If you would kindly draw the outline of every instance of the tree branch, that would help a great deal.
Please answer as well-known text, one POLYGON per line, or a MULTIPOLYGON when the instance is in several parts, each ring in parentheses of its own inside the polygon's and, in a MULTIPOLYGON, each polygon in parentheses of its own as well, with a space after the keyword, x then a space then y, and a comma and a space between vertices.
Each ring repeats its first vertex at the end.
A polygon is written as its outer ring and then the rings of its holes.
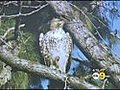
MULTIPOLYGON (((15 27, 12 27, 10 28, 6 31, 2 37, 4 39, 11 31, 15 30, 15 27)), ((19 24, 19 28, 21 28, 25 26, 25 24, 21 24, 20 26, 19 24)))
MULTIPOLYGON (((41 76, 52 79, 56 80, 60 80, 64 82, 64 81, 66 77, 67 76, 63 73, 56 70, 50 68, 46 66, 36 63, 34 63, 28 60, 18 58, 17 56, 12 55, 9 51, 2 47, 0 47, 0 60, 4 62, 8 65, 10 65, 14 70, 14 68, 22 71, 30 73, 34 73, 40 76, 41 76)), ((83 80, 78 79, 80 78, 68 76, 68 81, 71 86, 77 88, 84 88, 89 89, 91 88, 98 89, 99 87, 92 85, 88 83, 83 80)))
POLYGON ((2 15, 1 14, 1 18, 12 18, 21 17, 25 17, 33 14, 39 11, 45 7, 49 5, 47 4, 44 5, 40 7, 35 10, 32 11, 28 13, 22 14, 10 15, 4 15, 6 14, 2 15))
POLYGON ((80 15, 79 14, 78 10, 73 9, 69 2, 65 1, 45 1, 48 3, 53 7, 57 14, 61 15, 59 16, 63 16, 68 19, 64 21, 66 21, 66 27, 65 25, 66 31, 68 31, 70 33, 74 40, 76 44, 79 48, 90 61, 91 59, 91 61, 94 65, 95 66, 100 67, 98 68, 103 68, 107 70, 107 73, 111 75, 111 82, 117 87, 119 87, 120 85, 120 81, 119 77, 120 78, 118 74, 120 74, 120 64, 119 60, 118 60, 111 55, 111 53, 109 53, 109 51, 105 45, 98 43, 97 39, 93 36, 91 32, 90 32, 79 18, 80 15), (77 15, 76 13, 77 11, 77 15))

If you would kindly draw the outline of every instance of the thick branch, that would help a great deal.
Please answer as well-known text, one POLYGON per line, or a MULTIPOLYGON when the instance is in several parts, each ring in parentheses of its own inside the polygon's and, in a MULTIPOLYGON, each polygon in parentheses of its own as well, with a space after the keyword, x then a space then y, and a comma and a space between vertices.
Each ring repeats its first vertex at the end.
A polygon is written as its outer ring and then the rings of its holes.
MULTIPOLYGON (((64 81, 66 77, 67 76, 63 73, 56 70, 55 70, 43 65, 35 63, 32 63, 31 61, 23 59, 21 59, 16 56, 14 56, 8 51, 4 48, 2 47, 0 47, 0 60, 4 62, 8 65, 10 65, 14 70, 14 68, 22 71, 30 73, 34 73, 40 76, 47 77, 45 78, 50 78, 56 80, 60 80, 64 82, 64 81)), ((86 89, 91 88, 99 88, 88 83, 83 80, 78 79, 80 78, 74 77, 68 77, 68 81, 70 85, 76 88, 88 88, 86 89)))
POLYGON ((99 68, 102 68, 107 69, 108 72, 111 76, 112 83, 118 87, 120 86, 120 82, 119 77, 117 74, 120 74, 120 64, 119 60, 117 60, 111 55, 110 54, 108 48, 103 45, 98 43, 97 39, 93 36, 91 32, 90 32, 79 18, 78 16, 80 16, 78 11, 72 8, 71 4, 66 1, 46 1, 55 9, 56 13, 67 18, 66 25, 66 30, 70 33, 74 40, 76 44, 79 48, 92 63, 93 61, 94 66, 99 66, 99 68), (77 13, 77 14, 74 13, 78 12, 77 13))

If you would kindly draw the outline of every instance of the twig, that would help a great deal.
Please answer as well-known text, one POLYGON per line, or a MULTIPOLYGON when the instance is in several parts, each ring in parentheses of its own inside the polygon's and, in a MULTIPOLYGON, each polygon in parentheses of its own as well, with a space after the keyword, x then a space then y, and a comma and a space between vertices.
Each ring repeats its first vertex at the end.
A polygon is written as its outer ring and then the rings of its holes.
MULTIPOLYGON (((36 9, 42 6, 40 5, 36 6, 32 6, 22 5, 21 7, 27 8, 31 8, 36 9)), ((16 6, 18 6, 17 2, 16 1, 12 1, 10 2, 9 2, 3 5, 5 5, 12 4, 16 6)))
POLYGON ((24 45, 31 37, 30 35, 24 42, 24 45))
MULTIPOLYGON (((11 46, 4 40, 5 38, 8 34, 10 32, 16 28, 14 27, 10 28, 4 33, 4 35, 0 37, 0 41, 2 42, 10 48, 13 49, 13 47, 11 46)), ((19 26, 20 28, 25 26, 25 24, 23 24, 19 26)))
MULTIPOLYGON (((13 28, 10 28, 6 31, 2 37, 3 38, 5 38, 8 34, 10 32, 15 29, 15 27, 11 27, 13 28)), ((18 27, 21 28, 25 26, 25 24, 22 24, 18 27)))
POLYGON ((31 12, 25 14, 21 14, 11 15, 1 15, 1 18, 12 18, 21 17, 25 17, 33 14, 37 12, 45 7, 49 5, 50 4, 46 4, 37 9, 31 12))
POLYGON ((4 6, 11 4, 17 3, 17 1, 11 1, 4 3, 4 6))
POLYGON ((10 48, 12 49, 14 48, 7 43, 6 42, 6 41, 2 39, 4 38, 0 38, 1 43, 2 42, 10 48))
POLYGON ((30 35, 25 41, 23 38, 23 32, 20 31, 20 35, 21 39, 20 39, 22 43, 23 41, 23 44, 27 44, 26 43, 31 37, 30 35))
POLYGON ((27 8, 29 8, 36 9, 41 7, 41 5, 36 6, 32 6, 22 5, 22 7, 27 8))
POLYGON ((106 26, 105 23, 102 21, 97 17, 91 13, 86 13, 89 14, 96 19, 103 25, 108 28, 107 24, 106 26))

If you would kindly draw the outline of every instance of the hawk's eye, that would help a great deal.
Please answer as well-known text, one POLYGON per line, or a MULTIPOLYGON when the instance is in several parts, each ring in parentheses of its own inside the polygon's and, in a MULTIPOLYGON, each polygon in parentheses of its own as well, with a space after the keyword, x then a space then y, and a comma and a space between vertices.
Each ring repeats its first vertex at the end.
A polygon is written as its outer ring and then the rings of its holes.
POLYGON ((56 60, 59 61, 59 59, 56 60))
POLYGON ((58 26, 61 26, 61 23, 58 23, 58 26))
POLYGON ((61 23, 60 21, 57 25, 58 27, 62 27, 63 25, 62 21, 61 23))

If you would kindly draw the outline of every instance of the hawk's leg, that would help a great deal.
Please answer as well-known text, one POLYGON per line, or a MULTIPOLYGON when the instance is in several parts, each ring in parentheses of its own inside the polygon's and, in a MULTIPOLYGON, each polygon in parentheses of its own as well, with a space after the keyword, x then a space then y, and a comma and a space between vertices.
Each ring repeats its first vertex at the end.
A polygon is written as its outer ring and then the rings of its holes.
POLYGON ((53 62, 53 66, 55 66, 55 69, 61 72, 63 72, 63 71, 60 65, 59 64, 60 57, 58 55, 53 62))
POLYGON ((48 59, 48 56, 44 56, 44 64, 47 66, 51 65, 50 64, 50 62, 49 64, 47 57, 48 59))
POLYGON ((44 63, 47 67, 47 63, 44 56, 44 63))

